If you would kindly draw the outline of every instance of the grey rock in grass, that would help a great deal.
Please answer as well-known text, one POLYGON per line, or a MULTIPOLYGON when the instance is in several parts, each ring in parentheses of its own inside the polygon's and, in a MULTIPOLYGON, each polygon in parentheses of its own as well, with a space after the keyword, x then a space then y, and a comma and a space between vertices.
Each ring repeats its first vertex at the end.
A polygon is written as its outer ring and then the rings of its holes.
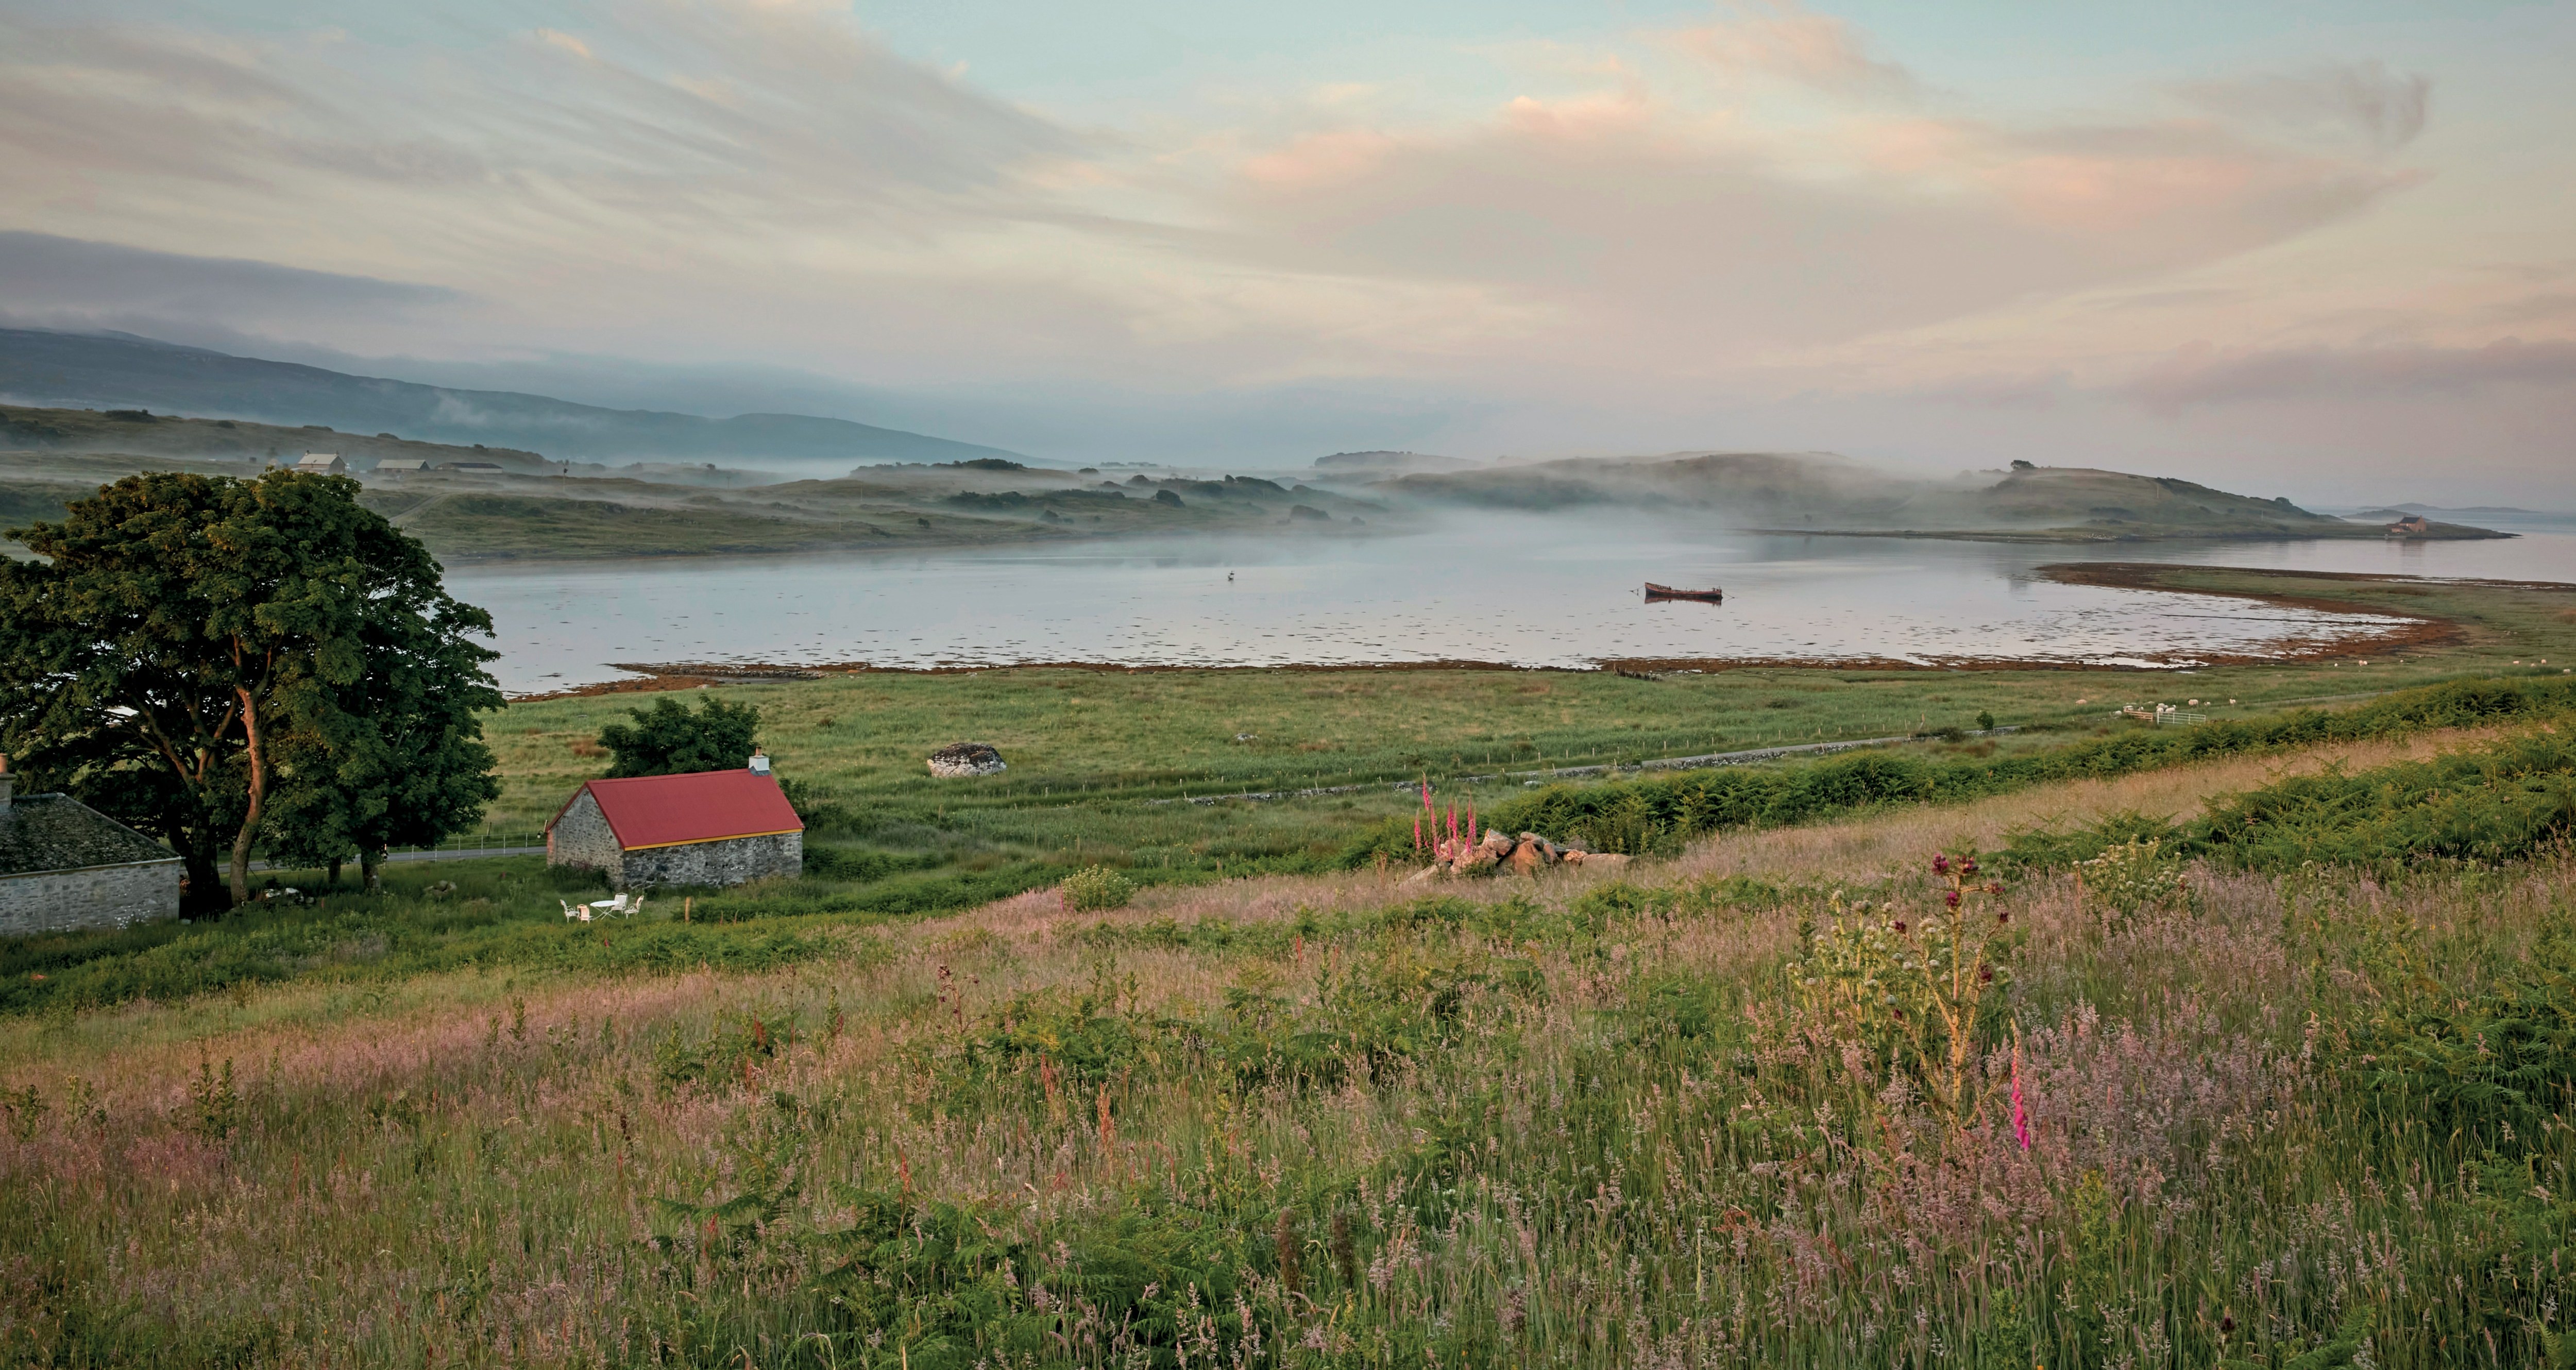
POLYGON ((1000 773, 1008 768, 995 747, 980 743, 957 743, 938 749, 927 758, 927 766, 932 775, 943 778, 962 778, 1000 773))

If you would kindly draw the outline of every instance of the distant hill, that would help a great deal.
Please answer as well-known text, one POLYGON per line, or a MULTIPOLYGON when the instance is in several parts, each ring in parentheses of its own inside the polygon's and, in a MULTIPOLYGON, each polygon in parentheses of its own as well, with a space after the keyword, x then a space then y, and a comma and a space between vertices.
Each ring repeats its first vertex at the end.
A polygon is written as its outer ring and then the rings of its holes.
POLYGON ((515 392, 462 390, 360 376, 170 344, 128 334, 0 329, 0 399, 32 406, 141 409, 295 426, 315 423, 362 433, 393 432, 409 439, 527 449, 549 457, 593 461, 947 461, 1019 455, 1004 450, 841 420, 792 414, 749 414, 720 419, 678 413, 610 409, 515 392))
MULTIPOLYGON (((379 459, 361 467, 362 501, 414 536, 445 564, 503 560, 552 561, 978 546, 1170 535, 1291 538, 1362 537, 1401 525, 1382 504, 1307 486, 1236 476, 1213 480, 1136 475, 1121 483, 998 460, 943 464, 878 464, 847 478, 712 487, 691 467, 666 468, 680 482, 584 465, 570 475, 530 454, 335 437, 340 454, 373 447, 379 459)), ((121 476, 147 470, 243 476, 264 465, 271 435, 308 433, 242 422, 0 407, 0 532, 63 517, 68 506, 121 476), (126 440, 119 450, 97 450, 83 424, 126 440)))
POLYGON ((1579 458, 1467 472, 1406 475, 1378 487, 1397 494, 1468 504, 1535 510, 1588 505, 1620 505, 1662 509, 1681 508, 1714 512, 1743 527, 1795 522, 1810 516, 1879 526, 1901 506, 1914 488, 1908 483, 1834 454, 1709 453, 1627 458, 1579 458))
MULTIPOLYGON (((1406 475, 1376 487, 1396 494, 1443 502, 1527 509, 1598 505, 1704 512, 1736 527, 1804 532, 2042 542, 2105 542, 2138 540, 2379 537, 2383 529, 2301 509, 2284 498, 2262 499, 2225 492, 2188 481, 2086 468, 2030 465, 1941 481, 1890 474, 1830 453, 1706 453, 1633 458, 1575 459, 1475 472, 1406 475)), ((2430 537, 2509 537, 2483 529, 2435 523, 2430 537)))
POLYGON ((370 471, 383 462, 422 461, 438 466, 462 463, 485 464, 507 471, 531 474, 553 470, 553 464, 537 453, 512 448, 421 442, 384 433, 369 435, 341 432, 323 425, 282 426, 240 420, 189 418, 131 408, 102 411, 0 405, 0 451, 59 453, 102 453, 263 466, 273 459, 291 464, 307 451, 339 454, 354 472, 370 471))

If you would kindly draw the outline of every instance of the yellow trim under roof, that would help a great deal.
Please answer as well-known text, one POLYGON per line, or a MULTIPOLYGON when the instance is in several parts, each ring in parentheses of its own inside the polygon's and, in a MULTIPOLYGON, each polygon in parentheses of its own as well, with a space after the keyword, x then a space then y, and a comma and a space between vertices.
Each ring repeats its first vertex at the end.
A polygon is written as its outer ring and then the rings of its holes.
POLYGON ((661 849, 685 845, 700 845, 712 842, 736 840, 746 838, 800 833, 805 830, 801 828, 778 830, 767 832, 734 834, 724 836, 636 846, 621 846, 621 851, 628 852, 661 849))

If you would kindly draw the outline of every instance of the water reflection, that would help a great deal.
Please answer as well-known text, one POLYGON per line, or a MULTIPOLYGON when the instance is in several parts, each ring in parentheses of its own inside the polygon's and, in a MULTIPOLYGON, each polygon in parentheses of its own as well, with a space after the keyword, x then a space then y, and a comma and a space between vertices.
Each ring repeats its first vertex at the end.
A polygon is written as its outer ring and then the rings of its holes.
POLYGON ((1404 536, 1100 543, 952 553, 459 569, 450 586, 497 617, 505 688, 532 691, 616 678, 611 662, 844 663, 915 666, 1052 661, 1193 665, 1335 664, 1455 660, 1577 667, 1612 658, 1889 658, 1925 662, 1977 658, 2174 664, 2212 655, 2288 651, 2375 621, 2203 597, 2061 585, 2034 577, 2032 567, 2061 560, 2144 560, 2532 579, 2576 579, 2576 538, 2561 530, 2478 544, 2238 543, 2079 548, 1764 535, 1629 519, 1474 515, 1404 536), (1643 580, 1725 587, 1724 605, 1642 602, 1643 580))

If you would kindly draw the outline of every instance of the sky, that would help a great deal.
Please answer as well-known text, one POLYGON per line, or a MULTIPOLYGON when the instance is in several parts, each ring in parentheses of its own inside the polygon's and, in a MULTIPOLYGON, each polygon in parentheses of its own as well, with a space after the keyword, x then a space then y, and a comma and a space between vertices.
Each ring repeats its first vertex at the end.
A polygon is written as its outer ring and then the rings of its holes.
POLYGON ((1518 457, 1721 449, 1830 450, 1928 472, 2039 462, 2150 471, 2325 504, 2412 499, 2576 507, 2576 45, 2576 5, 2485 3, 1625 3, 1312 0, 1293 6, 954 0, 938 5, 772 0, 414 2, 0 0, 0 321, 102 328, 383 375, 719 414, 759 408, 829 413, 1060 458, 1282 463, 1359 447, 1518 457))

